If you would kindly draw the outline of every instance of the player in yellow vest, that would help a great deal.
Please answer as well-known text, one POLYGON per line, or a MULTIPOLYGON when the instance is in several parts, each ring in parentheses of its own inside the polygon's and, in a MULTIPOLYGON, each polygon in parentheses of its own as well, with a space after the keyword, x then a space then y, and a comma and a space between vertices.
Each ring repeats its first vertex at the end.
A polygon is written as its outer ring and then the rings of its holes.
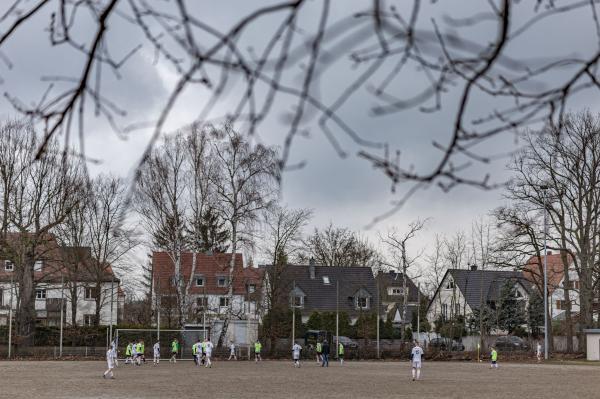
POLYGON ((130 363, 134 364, 133 363, 132 354, 132 344, 131 342, 127 345, 125 355, 126 355, 125 364, 130 363))
POLYGON ((178 340, 175 338, 174 338, 171 344, 171 351, 172 355, 170 359, 170 362, 172 362, 176 363, 176 358, 180 348, 178 340))
POLYGON ((338 352, 338 356, 340 361, 340 365, 343 365, 344 359, 344 347, 342 343, 339 343, 338 352))
POLYGON ((316 346, 316 358, 317 364, 320 364, 321 362, 322 347, 322 343, 319 341, 317 341, 316 346))
POLYGON ((491 356, 490 354, 491 360, 491 368, 498 368, 497 359, 498 361, 498 354, 495 348, 493 347, 491 347, 491 356))
POLYGON ((261 354, 262 346, 261 342, 257 340, 254 345, 255 358, 255 362, 262 361, 261 354))

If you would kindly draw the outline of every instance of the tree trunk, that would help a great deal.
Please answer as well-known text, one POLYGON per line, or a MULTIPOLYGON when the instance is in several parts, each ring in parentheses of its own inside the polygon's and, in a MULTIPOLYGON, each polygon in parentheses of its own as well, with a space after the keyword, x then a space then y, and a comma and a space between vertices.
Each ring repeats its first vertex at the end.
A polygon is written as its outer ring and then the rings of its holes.
POLYGON ((35 304, 35 296, 33 272, 33 264, 32 257, 26 257, 22 265, 23 270, 22 274, 22 278, 18 285, 19 297, 20 298, 16 314, 17 331, 20 337, 18 343, 23 346, 32 346, 34 336, 36 315, 35 304))
POLYGON ((235 222, 232 225, 232 254, 230 262, 229 278, 228 285, 228 301, 229 301, 225 317, 223 321, 223 326, 218 340, 217 347, 222 347, 225 339, 227 335, 228 326, 232 315, 233 297, 233 284, 235 264, 235 258, 237 247, 237 226, 235 222))
POLYGON ((570 290, 571 286, 571 282, 569 274, 569 265, 567 253, 563 250, 561 250, 561 259, 563 264, 564 280, 563 286, 565 309, 565 325, 566 329, 567 349, 567 353, 573 353, 573 330, 571 309, 570 290))
POLYGON ((70 286, 71 285, 69 289, 70 290, 71 302, 71 324, 73 327, 77 326, 77 316, 78 294, 78 287, 77 282, 74 281, 70 282, 70 286))
POLYGON ((95 288, 95 309, 94 326, 99 326, 100 322, 100 314, 102 306, 102 298, 101 285, 97 284, 95 288))

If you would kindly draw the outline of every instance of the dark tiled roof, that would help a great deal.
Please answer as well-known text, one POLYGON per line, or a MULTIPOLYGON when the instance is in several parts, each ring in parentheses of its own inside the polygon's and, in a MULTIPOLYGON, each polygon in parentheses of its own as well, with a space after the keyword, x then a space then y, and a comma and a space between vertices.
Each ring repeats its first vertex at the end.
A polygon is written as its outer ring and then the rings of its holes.
MULTIPOLYGON (((280 283, 282 294, 287 297, 293 289, 293 284, 305 294, 303 313, 309 314, 315 311, 323 312, 336 310, 336 286, 339 282, 339 312, 345 312, 351 315, 358 313, 353 301, 354 295, 362 288, 371 298, 371 309, 374 309, 377 299, 377 286, 371 268, 356 266, 342 267, 314 265, 315 272, 314 279, 310 274, 310 265, 288 265, 282 274, 280 283), (325 282, 324 277, 328 277, 329 285, 325 282)), ((267 270, 271 267, 265 266, 267 270)))
POLYGON ((483 289, 483 297, 484 301, 497 301, 500 295, 501 290, 506 281, 512 281, 521 283, 528 292, 531 292, 531 284, 524 276, 522 272, 510 271, 484 270, 449 269, 447 273, 451 275, 456 285, 461 291, 466 300, 467 304, 474 310, 480 307, 481 290, 483 289))
MULTIPOLYGON (((388 287, 403 287, 403 274, 392 271, 391 272, 379 273, 376 278, 379 280, 379 285, 381 292, 381 299, 385 302, 395 302, 402 303, 403 299, 403 296, 389 296, 387 292, 388 287)), ((407 300, 414 303, 418 302, 419 295, 417 287, 411 279, 407 278, 408 297, 407 300)), ((425 297, 421 292, 421 298, 425 297)))

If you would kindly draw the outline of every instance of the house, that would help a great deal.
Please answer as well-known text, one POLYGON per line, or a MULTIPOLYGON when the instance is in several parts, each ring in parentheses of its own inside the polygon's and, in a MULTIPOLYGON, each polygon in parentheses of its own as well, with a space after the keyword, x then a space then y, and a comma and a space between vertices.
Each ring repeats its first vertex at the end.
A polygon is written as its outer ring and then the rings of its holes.
MULTIPOLYGON (((110 264, 98 268, 98 263, 92 258, 90 248, 86 247, 61 247, 53 236, 49 235, 38 247, 33 264, 33 277, 35 293, 36 324, 46 326, 59 326, 62 306, 64 325, 74 325, 82 326, 95 324, 97 303, 100 304, 98 325, 117 324, 122 316, 125 299, 125 295, 120 285, 120 281, 115 275, 110 264)), ((17 296, 18 252, 6 250, 0 258, 0 325, 7 325, 11 306, 14 314, 17 310, 17 296)), ((12 234, 7 245, 13 245, 13 249, 18 246, 19 234, 12 234)))
POLYGON ((514 284, 517 300, 523 300, 527 306, 532 287, 530 282, 524 276, 522 272, 498 270, 478 270, 475 265, 468 269, 450 269, 446 271, 441 283, 437 288, 428 306, 427 313, 427 320, 433 325, 440 317, 444 320, 451 320, 459 316, 467 318, 472 315, 474 310, 479 310, 482 302, 491 308, 495 309, 503 287, 507 283, 514 284))
MULTIPOLYGON (((281 296, 280 300, 290 304, 301 314, 302 322, 306 323, 313 312, 344 312, 350 317, 350 321, 353 325, 362 313, 376 311, 378 303, 376 283, 371 268, 356 266, 320 266, 312 263, 308 265, 287 265, 280 275, 278 283, 280 287, 281 296)), ((274 266, 263 266, 271 274, 274 266)))
MULTIPOLYGON (((229 272, 232 253, 202 253, 182 252, 180 259, 180 282, 185 298, 178 300, 178 293, 176 287, 175 264, 168 252, 153 252, 152 256, 153 304, 160 303, 161 319, 161 324, 175 326, 178 322, 178 306, 185 306, 186 322, 201 326, 223 318, 228 310, 230 300, 228 294, 230 273, 229 272)), ((242 254, 236 253, 232 285, 233 291, 231 310, 234 319, 243 320, 260 320, 263 275, 264 271, 258 268, 244 267, 242 254)))
MULTIPOLYGON (((549 305, 552 318, 559 320, 565 318, 566 299, 564 290, 566 281, 563 261, 561 252, 553 254, 552 251, 548 251, 545 257, 543 254, 539 259, 537 256, 532 256, 528 261, 524 268, 524 276, 543 292, 544 278, 544 261, 546 261, 549 301, 549 305)), ((567 260, 569 263, 569 300, 571 304, 571 310, 573 314, 578 313, 580 308, 579 297, 579 277, 575 269, 572 256, 568 255, 567 260)))
POLYGON ((387 315, 391 315, 393 323, 398 326, 412 323, 413 314, 417 314, 419 307, 419 300, 425 298, 411 279, 407 277, 406 282, 406 314, 404 318, 402 317, 403 313, 404 297, 404 281, 403 274, 393 271, 381 272, 375 277, 378 285, 382 304, 387 315))

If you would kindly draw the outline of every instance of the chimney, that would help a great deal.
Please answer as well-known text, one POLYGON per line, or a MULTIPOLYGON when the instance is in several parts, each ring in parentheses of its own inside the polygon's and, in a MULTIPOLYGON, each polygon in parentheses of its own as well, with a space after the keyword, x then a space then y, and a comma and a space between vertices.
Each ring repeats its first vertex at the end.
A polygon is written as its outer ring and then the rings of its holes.
POLYGON ((315 279, 315 261, 313 257, 311 257, 309 261, 309 271, 310 279, 313 280, 315 279))
POLYGON ((470 266, 470 270, 472 271, 476 271, 477 269, 477 265, 474 264, 470 266))

